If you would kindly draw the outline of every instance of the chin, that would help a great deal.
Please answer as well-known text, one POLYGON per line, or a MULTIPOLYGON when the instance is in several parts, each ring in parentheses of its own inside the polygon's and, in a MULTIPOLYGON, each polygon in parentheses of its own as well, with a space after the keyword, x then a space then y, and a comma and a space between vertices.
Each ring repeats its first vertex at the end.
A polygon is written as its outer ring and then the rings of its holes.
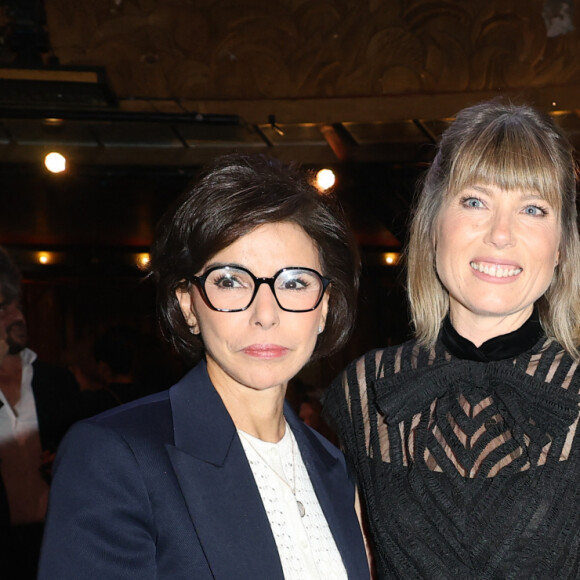
POLYGON ((499 315, 517 312, 526 308, 526 306, 519 303, 512 302, 514 297, 500 297, 488 296, 482 299, 484 297, 477 297, 480 299, 472 301, 468 308, 473 312, 484 314, 486 313, 499 315))
POLYGON ((20 352, 26 348, 26 344, 18 343, 14 343, 10 341, 8 341, 8 342, 9 347, 8 354, 13 355, 19 354, 20 352))
POLYGON ((245 383, 252 388, 258 391, 265 391, 274 388, 287 385, 291 377, 278 375, 278 376, 272 374, 268 376, 260 375, 262 376, 253 376, 247 377, 247 380, 240 381, 241 383, 245 383))
POLYGON ((489 305, 491 306, 486 306, 472 310, 473 313, 480 316, 493 318, 496 317, 501 318, 522 315, 528 311, 529 308, 531 314, 531 306, 522 307, 518 306, 511 308, 505 305, 489 305))

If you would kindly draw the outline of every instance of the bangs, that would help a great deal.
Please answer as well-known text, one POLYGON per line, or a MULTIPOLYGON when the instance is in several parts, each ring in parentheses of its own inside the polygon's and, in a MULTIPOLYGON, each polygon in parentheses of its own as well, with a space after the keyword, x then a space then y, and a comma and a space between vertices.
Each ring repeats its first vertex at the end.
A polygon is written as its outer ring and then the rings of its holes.
POLYGON ((455 195, 467 187, 478 184, 495 186, 503 190, 516 190, 533 191, 548 202, 555 210, 560 211, 562 204, 561 190, 562 177, 559 173, 559 166, 557 152, 553 150, 552 144, 527 125, 512 117, 502 116, 461 145, 456 152, 455 161, 449 170, 447 196, 455 195))

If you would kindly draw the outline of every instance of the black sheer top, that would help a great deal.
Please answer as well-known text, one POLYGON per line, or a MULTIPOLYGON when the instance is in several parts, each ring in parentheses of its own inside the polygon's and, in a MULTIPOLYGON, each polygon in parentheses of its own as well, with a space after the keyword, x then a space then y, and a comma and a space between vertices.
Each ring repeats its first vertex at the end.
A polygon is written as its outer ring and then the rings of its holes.
POLYGON ((431 579, 580 578, 580 448, 577 431, 580 379, 577 363, 555 342, 546 341, 535 313, 518 331, 487 341, 479 348, 457 334, 447 319, 435 348, 427 351, 412 341, 396 347, 373 351, 351 364, 328 392, 325 413, 334 425, 357 476, 367 515, 378 578, 431 579))

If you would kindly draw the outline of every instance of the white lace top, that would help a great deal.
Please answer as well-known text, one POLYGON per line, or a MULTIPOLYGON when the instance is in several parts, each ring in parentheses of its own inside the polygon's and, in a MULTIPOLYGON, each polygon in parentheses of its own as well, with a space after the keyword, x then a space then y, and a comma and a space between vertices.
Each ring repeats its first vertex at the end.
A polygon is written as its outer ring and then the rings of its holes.
POLYGON ((239 435, 251 468, 267 514, 278 550, 284 574, 285 580, 303 580, 333 578, 333 580, 347 580, 347 575, 340 554, 319 503, 290 427, 286 425, 285 436, 277 443, 266 442, 238 430, 239 435), (305 511, 304 518, 300 514, 297 499, 303 504, 305 511), (294 482, 296 495, 292 491, 294 482))

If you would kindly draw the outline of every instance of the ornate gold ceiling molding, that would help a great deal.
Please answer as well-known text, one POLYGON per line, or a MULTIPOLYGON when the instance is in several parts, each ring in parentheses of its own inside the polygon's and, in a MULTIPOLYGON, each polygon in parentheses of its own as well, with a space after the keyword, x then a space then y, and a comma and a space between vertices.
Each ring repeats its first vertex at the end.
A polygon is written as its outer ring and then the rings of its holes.
POLYGON ((404 1, 354 0, 189 0, 44 0, 53 51, 63 66, 105 66, 113 89, 120 98, 184 99, 199 102, 217 103, 223 100, 287 102, 292 99, 328 99, 371 98, 408 94, 515 91, 521 88, 580 84, 580 38, 573 22, 573 0, 494 0, 471 2, 464 0, 412 0, 404 1))

